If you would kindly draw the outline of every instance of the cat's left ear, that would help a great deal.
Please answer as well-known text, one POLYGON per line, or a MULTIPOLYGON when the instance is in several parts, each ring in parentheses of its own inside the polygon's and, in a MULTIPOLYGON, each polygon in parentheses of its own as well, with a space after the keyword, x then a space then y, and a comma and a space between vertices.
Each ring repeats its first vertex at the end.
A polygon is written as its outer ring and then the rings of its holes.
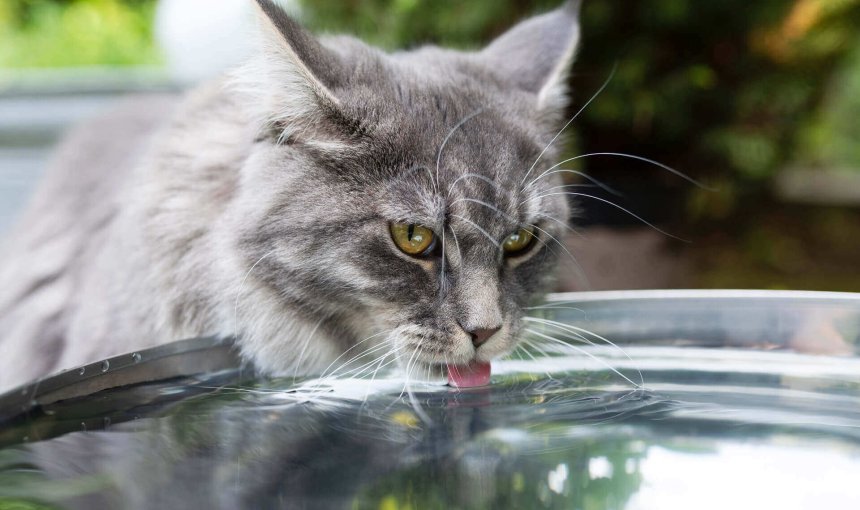
POLYGON ((272 0, 256 0, 260 48, 255 58, 234 76, 234 82, 250 99, 249 110, 257 112, 258 120, 275 135, 282 139, 301 137, 308 143, 340 143, 355 124, 345 117, 340 101, 335 92, 344 79, 345 65, 337 54, 322 44, 272 0))
POLYGON ((562 6, 553 11, 523 21, 496 39, 479 54, 479 58, 494 71, 519 88, 537 95, 537 108, 539 113, 555 117, 562 114, 568 103, 567 80, 579 41, 579 20, 580 0, 567 0, 562 6))

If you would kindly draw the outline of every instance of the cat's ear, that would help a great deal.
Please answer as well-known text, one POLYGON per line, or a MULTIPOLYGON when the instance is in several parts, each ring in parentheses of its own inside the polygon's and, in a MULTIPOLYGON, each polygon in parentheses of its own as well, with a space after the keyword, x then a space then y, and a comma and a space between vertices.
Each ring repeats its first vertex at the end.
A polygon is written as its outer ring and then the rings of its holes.
POLYGON ((259 53, 248 66, 238 71, 235 81, 251 96, 265 126, 283 140, 297 134, 306 133, 313 137, 335 137, 340 134, 333 127, 344 124, 340 102, 333 91, 340 82, 344 67, 338 56, 324 46, 280 7, 270 0, 256 0, 259 31, 259 53))
POLYGON ((560 115, 567 106, 567 78, 579 41, 579 18, 580 0, 567 0, 562 6, 553 11, 523 21, 500 36, 480 52, 479 56, 489 67, 516 86, 537 96, 537 107, 539 112, 553 116, 560 115))

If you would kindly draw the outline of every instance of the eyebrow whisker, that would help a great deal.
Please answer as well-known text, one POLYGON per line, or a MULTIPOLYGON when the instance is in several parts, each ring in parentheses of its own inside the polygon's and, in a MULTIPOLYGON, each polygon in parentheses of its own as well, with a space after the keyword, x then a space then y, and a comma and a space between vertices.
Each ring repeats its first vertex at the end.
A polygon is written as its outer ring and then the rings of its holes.
POLYGON ((478 225, 472 221, 460 215, 455 214, 451 214, 452 217, 455 217, 471 225, 485 236, 490 240, 492 244, 498 248, 501 248, 501 244, 491 236, 488 232, 478 225))

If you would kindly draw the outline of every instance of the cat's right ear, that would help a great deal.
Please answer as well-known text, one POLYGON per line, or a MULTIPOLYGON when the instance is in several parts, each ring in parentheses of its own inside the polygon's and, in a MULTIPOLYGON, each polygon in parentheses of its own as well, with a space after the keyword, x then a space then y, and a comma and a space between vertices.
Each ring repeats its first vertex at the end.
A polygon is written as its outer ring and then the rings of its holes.
MULTIPOLYGON (((536 99, 535 106, 540 115, 554 124, 560 121, 568 104, 567 77, 578 46, 579 38, 579 20, 580 0, 566 0, 559 8, 542 15, 525 20, 504 33, 478 54, 481 61, 501 77, 520 89, 533 94, 536 99)), ((558 127, 551 127, 550 132, 556 131, 558 127)))
POLYGON ((234 83, 251 98, 250 104, 258 114, 259 120, 264 130, 281 140, 302 137, 310 141, 332 143, 344 133, 335 127, 351 125, 343 116, 340 103, 333 91, 340 83, 343 64, 335 53, 326 48, 312 35, 271 0, 256 0, 256 6, 260 45, 257 56, 247 65, 239 70, 234 77, 234 83))

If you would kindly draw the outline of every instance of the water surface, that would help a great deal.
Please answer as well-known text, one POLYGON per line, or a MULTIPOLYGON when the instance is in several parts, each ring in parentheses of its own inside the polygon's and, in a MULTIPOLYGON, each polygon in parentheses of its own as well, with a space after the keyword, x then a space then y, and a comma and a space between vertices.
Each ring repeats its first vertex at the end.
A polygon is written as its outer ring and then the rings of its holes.
POLYGON ((357 378, 250 380, 234 370, 111 389, 86 397, 36 406, 4 426, 0 436, 0 506, 13 502, 64 508, 344 508, 394 509, 451 508, 476 509, 519 508, 644 509, 703 508, 860 509, 860 359, 857 355, 860 301, 851 295, 652 294, 560 296, 532 313, 540 320, 554 320, 595 334, 538 321, 532 323, 531 347, 495 364, 491 386, 458 391, 438 383, 406 382, 398 372, 383 370, 357 378), (563 340, 539 342, 540 334, 563 340))

